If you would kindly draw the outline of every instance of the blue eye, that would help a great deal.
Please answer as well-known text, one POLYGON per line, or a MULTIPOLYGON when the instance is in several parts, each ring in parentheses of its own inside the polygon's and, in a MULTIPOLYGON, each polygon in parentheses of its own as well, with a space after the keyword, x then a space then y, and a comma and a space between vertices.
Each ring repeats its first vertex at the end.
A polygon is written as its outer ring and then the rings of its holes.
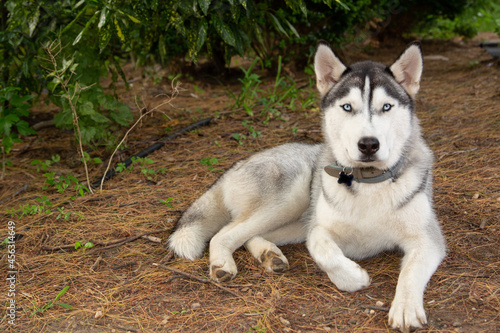
POLYGON ((350 104, 345 104, 340 106, 344 109, 343 110, 347 112, 351 112, 352 110, 352 108, 350 104))
POLYGON ((389 111, 392 107, 392 105, 387 103, 388 104, 384 104, 383 107, 383 111, 385 112, 389 111))

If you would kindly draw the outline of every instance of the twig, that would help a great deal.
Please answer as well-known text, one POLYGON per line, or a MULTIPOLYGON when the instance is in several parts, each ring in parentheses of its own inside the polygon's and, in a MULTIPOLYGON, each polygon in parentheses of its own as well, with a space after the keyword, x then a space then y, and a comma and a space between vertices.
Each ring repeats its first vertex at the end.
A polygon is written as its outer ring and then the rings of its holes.
POLYGON ((163 283, 167 284, 173 281, 174 280, 182 278, 187 278, 186 276, 180 275, 175 275, 171 277, 167 280, 159 283, 163 283))
POLYGON ((118 247, 125 244, 133 241, 147 235, 164 232, 166 232, 169 230, 156 230, 158 231, 153 231, 138 235, 129 237, 121 240, 117 240, 106 243, 95 243, 93 244, 104 245, 104 247, 92 249, 92 250, 86 253, 87 254, 91 254, 96 252, 113 248, 118 247))
POLYGON ((94 271, 96 267, 97 267, 102 260, 102 258, 100 255, 95 262, 91 267, 90 270, 94 271))
POLYGON ((373 310, 388 312, 389 310, 389 308, 385 307, 374 306, 368 305, 360 305, 361 308, 373 310))
POLYGON ((54 120, 52 119, 50 120, 41 121, 33 125, 32 128, 36 131, 37 131, 44 128, 55 126, 54 120))
POLYGON ((70 249, 75 250, 75 246, 74 244, 70 244, 68 245, 64 245, 52 247, 48 246, 43 246, 42 245, 41 250, 49 251, 66 250, 70 249))
MULTIPOLYGON (((155 230, 157 231, 152 231, 122 239, 120 239, 104 243, 97 241, 89 241, 95 245, 104 246, 100 248, 95 248, 85 253, 87 254, 91 254, 95 252, 104 250, 120 246, 127 243, 131 242, 144 236, 163 232, 167 232, 169 230, 155 230)), ((62 250, 67 250, 71 249, 75 250, 75 244, 67 244, 69 245, 64 245, 52 247, 48 246, 41 246, 41 250, 51 251, 62 250)))
POLYGON ((229 289, 211 280, 197 277, 191 274, 163 265, 157 263, 153 263, 152 265, 166 270, 170 271, 187 278, 193 280, 203 283, 208 283, 213 285, 237 297, 240 297, 240 295, 232 290, 229 289))
POLYGON ((161 239, 157 237, 147 235, 140 237, 142 238, 155 243, 161 243, 161 239))
POLYGON ((166 232, 169 230, 155 230, 157 231, 152 231, 148 232, 138 235, 134 236, 130 236, 130 237, 107 242, 91 241, 93 243, 97 245, 106 246, 107 246, 119 243, 127 243, 135 240, 143 236, 164 232, 166 232))

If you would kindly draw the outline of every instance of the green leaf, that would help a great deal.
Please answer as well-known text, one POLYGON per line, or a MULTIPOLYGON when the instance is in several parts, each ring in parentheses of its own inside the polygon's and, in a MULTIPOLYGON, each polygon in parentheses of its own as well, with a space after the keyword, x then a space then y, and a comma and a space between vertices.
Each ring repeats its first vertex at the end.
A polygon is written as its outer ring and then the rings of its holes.
POLYGON ((288 33, 284 30, 281 24, 277 18, 273 14, 269 13, 267 13, 273 22, 275 24, 273 24, 278 31, 279 32, 288 37, 288 33))
POLYGON ((84 33, 88 30, 90 26, 93 22, 99 12, 100 11, 96 11, 92 17, 89 20, 86 24, 84 28, 77 36, 73 42, 73 46, 77 44, 81 39, 84 33))
POLYGON ((73 306, 72 306, 68 304, 58 302, 56 303, 52 303, 55 305, 59 305, 66 309, 73 309, 73 306))
POLYGON ((81 127, 80 130, 82 137, 82 142, 84 143, 88 143, 95 139, 98 133, 98 130, 94 127, 81 127))
POLYGON ((40 12, 39 5, 32 14, 33 15, 29 15, 28 19, 29 37, 31 38, 36 27, 38 23, 40 15, 40 12))
POLYGON ((82 247, 82 246, 81 242, 75 242, 74 248, 77 249, 81 247, 82 247))
POLYGON ((98 123, 105 123, 110 122, 110 119, 100 113, 96 112, 92 114, 91 113, 90 117, 92 120, 98 123))
POLYGON ((58 300, 60 297, 64 295, 69 288, 69 286, 65 286, 58 294, 54 300, 54 302, 58 300))
POLYGON ((203 19, 200 23, 200 25, 198 31, 198 37, 196 43, 197 52, 199 52, 205 42, 208 28, 208 24, 206 20, 203 19))
POLYGON ((205 16, 208 14, 208 9, 211 2, 211 0, 198 0, 198 3, 205 16))
POLYGON ((221 17, 217 16, 215 16, 212 21, 217 32, 223 40, 223 41, 229 45, 234 47, 236 43, 235 37, 229 26, 224 22, 222 21, 221 17))
POLYGON ((84 248, 91 248, 95 245, 91 242, 86 242, 84 246, 84 248))
POLYGON ((350 8, 345 4, 341 1, 339 0, 335 0, 337 3, 338 4, 342 7, 347 11, 350 11, 350 8))
POLYGON ((303 0, 285 0, 286 5, 294 11, 297 12, 299 11, 303 13, 306 18, 307 16, 307 9, 303 0))
POLYGON ((123 31, 123 29, 121 21, 118 21, 116 17, 115 17, 113 21, 116 31, 117 35, 122 42, 123 43, 125 43, 128 39, 125 35, 123 31))
POLYGON ((299 34, 293 25, 286 19, 284 19, 284 21, 292 32, 297 38, 300 38, 300 35, 299 34))
POLYGON ((248 10, 247 5, 247 0, 239 0, 240 4, 247 10, 248 10))
POLYGON ((177 32, 183 36, 185 36, 186 32, 185 28, 183 24, 183 19, 181 15, 177 12, 176 7, 175 5, 174 7, 174 1, 171 1, 172 5, 168 6, 165 12, 165 17, 168 23, 172 25, 173 25, 177 32))
POLYGON ((141 21, 132 15, 131 15, 127 13, 125 13, 128 18, 133 22, 139 24, 137 23, 141 23, 141 21))
POLYGON ((127 105, 119 103, 115 110, 111 111, 110 114, 111 119, 112 119, 117 123, 123 126, 128 126, 133 119, 133 117, 132 113, 130 109, 127 105))
POLYGON ((106 47, 111 39, 112 35, 112 31, 110 23, 103 28, 99 30, 99 47, 101 53, 106 47))
POLYGON ((98 25, 98 29, 100 29, 105 25, 107 16, 108 10, 105 6, 101 11, 100 19, 99 20, 98 25))
POLYGON ((35 133, 37 132, 30 128, 28 122, 22 120, 17 123, 16 124, 17 131, 22 135, 25 136, 33 134, 37 134, 35 133))
POLYGON ((96 113, 96 112, 94 109, 93 103, 89 101, 86 101, 80 105, 78 109, 78 114, 82 116, 87 115, 92 115, 96 113))

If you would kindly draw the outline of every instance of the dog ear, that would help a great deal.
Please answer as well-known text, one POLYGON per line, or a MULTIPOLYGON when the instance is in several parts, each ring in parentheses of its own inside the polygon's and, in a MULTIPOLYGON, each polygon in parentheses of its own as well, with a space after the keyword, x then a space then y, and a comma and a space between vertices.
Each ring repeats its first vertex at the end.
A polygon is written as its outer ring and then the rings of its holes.
POLYGON ((342 74, 347 68, 335 54, 326 42, 320 42, 317 46, 314 61, 314 67, 316 75, 317 88, 322 98, 339 80, 342 74))
POLYGON ((414 99, 420 87, 420 81, 423 68, 423 60, 420 42, 413 42, 405 49, 395 62, 391 65, 390 69, 396 80, 406 91, 414 99))

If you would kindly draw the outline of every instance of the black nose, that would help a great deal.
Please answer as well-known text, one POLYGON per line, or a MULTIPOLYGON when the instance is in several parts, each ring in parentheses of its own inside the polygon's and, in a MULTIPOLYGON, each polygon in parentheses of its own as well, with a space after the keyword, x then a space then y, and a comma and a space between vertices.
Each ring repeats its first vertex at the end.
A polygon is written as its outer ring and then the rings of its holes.
POLYGON ((373 137, 363 137, 359 140, 358 144, 358 148, 360 152, 366 155, 372 155, 376 153, 379 150, 380 144, 377 138, 373 137))

